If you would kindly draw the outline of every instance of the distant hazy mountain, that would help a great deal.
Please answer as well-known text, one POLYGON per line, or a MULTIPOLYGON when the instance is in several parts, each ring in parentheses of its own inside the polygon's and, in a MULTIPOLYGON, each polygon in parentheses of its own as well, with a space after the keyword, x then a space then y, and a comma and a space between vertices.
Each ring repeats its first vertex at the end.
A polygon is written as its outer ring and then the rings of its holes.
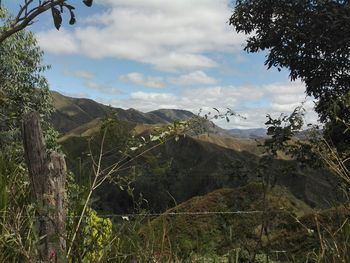
POLYGON ((262 128, 256 128, 252 129, 232 129, 228 130, 229 134, 235 137, 244 138, 263 138, 267 136, 266 133, 267 132, 266 129, 262 128))

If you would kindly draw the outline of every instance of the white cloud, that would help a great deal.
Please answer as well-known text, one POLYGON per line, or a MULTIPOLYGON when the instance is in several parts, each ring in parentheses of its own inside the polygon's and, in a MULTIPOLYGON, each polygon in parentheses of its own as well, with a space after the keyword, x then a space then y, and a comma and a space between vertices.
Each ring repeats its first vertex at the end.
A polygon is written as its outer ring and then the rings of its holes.
POLYGON ((271 103, 270 106, 273 111, 278 112, 290 112, 296 107, 306 100, 310 100, 312 98, 306 98, 305 89, 304 84, 300 81, 294 81, 296 82, 282 83, 277 83, 263 86, 263 88, 265 91, 266 95, 269 99, 271 103))
POLYGON ((142 92, 138 91, 130 94, 130 98, 132 99, 149 101, 153 100, 158 102, 171 100, 176 98, 173 94, 169 93, 150 93, 142 92))
POLYGON ((141 73, 135 72, 133 72, 125 75, 121 75, 119 78, 121 81, 128 82, 139 85, 152 88, 163 88, 165 85, 164 81, 163 83, 163 78, 159 77, 145 76, 141 73))
POLYGON ((80 70, 72 71, 64 70, 63 74, 67 76, 71 76, 84 79, 86 80, 90 80, 95 78, 95 73, 88 71, 80 70))
POLYGON ((268 92, 269 92, 273 94, 280 94, 284 95, 289 94, 304 94, 305 92, 305 87, 303 83, 299 80, 297 80, 297 81, 285 83, 275 83, 267 85, 264 86, 264 89, 268 92))
POLYGON ((98 83, 92 80, 89 80, 84 83, 86 88, 93 90, 103 93, 108 94, 112 94, 117 95, 121 93, 121 91, 113 86, 108 84, 104 84, 98 83))
POLYGON ((178 77, 171 78, 170 77, 169 82, 174 84, 183 86, 194 85, 202 84, 203 85, 209 85, 216 84, 218 81, 216 79, 209 76, 204 72, 202 71, 195 71, 188 74, 178 76, 178 77))
MULTIPOLYGON (((80 70, 71 71, 67 70, 64 70, 63 73, 66 76, 70 76, 80 78, 85 81, 84 82, 84 87, 91 90, 97 91, 101 93, 108 94, 117 95, 121 94, 121 91, 110 84, 102 83, 100 83, 95 80, 96 74, 90 71, 80 70)), ((72 93, 70 92, 66 94, 72 94, 73 97, 85 97, 80 95, 85 94, 87 97, 87 93, 83 93, 79 94, 80 93, 76 94, 80 96, 74 96, 74 92, 72 93)))
POLYGON ((281 113, 287 112, 291 112, 292 110, 300 105, 300 102, 297 102, 293 103, 286 104, 278 103, 272 103, 271 105, 271 109, 277 112, 283 112, 281 113))
POLYGON ((62 91, 60 90, 56 90, 63 95, 68 97, 79 98, 89 98, 89 95, 87 93, 83 92, 72 92, 74 93, 62 91))
POLYGON ((101 12, 86 18, 80 27, 74 27, 72 33, 63 28, 58 32, 54 30, 38 33, 39 44, 45 51, 55 54, 81 54, 93 58, 104 58, 108 57, 126 59, 149 64, 161 70, 198 70, 217 66, 217 62, 206 55, 211 51, 233 51, 240 50, 245 36, 236 34, 233 29, 228 23, 232 10, 228 0, 178 0, 174 1, 154 0, 143 1, 139 0, 101 0, 100 3, 105 4, 108 11, 101 12))
POLYGON ((120 106, 126 108, 132 107, 133 108, 139 109, 143 111, 149 111, 154 109, 167 108, 178 108, 177 104, 176 103, 178 99, 179 98, 175 95, 170 93, 150 93, 142 92, 138 91, 140 92, 135 92, 130 94, 130 98, 128 100, 120 101, 112 101, 112 103, 116 104, 120 103, 120 106), (126 106, 130 103, 131 106, 126 106))
POLYGON ((79 45, 76 40, 75 36, 73 35, 68 31, 61 27, 60 31, 54 30, 52 29, 48 31, 37 34, 37 38, 40 46, 46 51, 53 54, 58 55, 66 55, 75 54, 79 52, 79 45))
MULTIPOLYGON (((104 94, 115 95, 119 95, 122 93, 120 90, 109 83, 101 83, 96 80, 96 75, 94 72, 82 70, 74 70, 76 71, 68 70, 64 70, 63 73, 66 76, 70 76, 80 78, 84 81, 83 84, 85 88, 99 92, 104 94)), ((79 96, 74 96, 74 92, 72 93, 70 92, 66 94, 72 94, 73 97, 83 97, 78 93, 79 96)), ((85 94, 87 97, 87 93, 82 93, 85 94)))

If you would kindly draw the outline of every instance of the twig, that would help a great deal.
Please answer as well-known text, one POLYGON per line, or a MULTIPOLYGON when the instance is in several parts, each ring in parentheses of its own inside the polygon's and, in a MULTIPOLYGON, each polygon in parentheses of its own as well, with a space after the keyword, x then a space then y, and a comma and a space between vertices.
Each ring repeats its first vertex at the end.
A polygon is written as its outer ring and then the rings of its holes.
POLYGON ((97 182, 97 180, 100 174, 100 170, 101 166, 103 149, 106 132, 108 130, 105 130, 102 140, 100 151, 100 156, 98 161, 98 165, 94 180, 89 192, 89 193, 85 202, 84 205, 83 209, 79 218, 79 220, 74 232, 66 257, 68 260, 75 240, 78 232, 79 231, 82 220, 87 209, 88 204, 92 195, 94 188, 97 182))

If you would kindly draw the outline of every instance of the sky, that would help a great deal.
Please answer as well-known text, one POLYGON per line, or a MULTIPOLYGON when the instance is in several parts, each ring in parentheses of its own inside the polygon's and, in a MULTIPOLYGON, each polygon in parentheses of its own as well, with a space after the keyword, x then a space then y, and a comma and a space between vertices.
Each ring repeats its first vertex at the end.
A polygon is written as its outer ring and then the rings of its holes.
MULTIPOLYGON (((52 89, 68 96, 89 98, 105 104, 126 109, 131 108, 146 112, 162 108, 183 109, 197 113, 201 110, 210 112, 214 107, 224 111, 228 108, 240 114, 246 118, 231 118, 230 123, 223 120, 216 122, 220 126, 227 129, 238 128, 251 128, 264 127, 267 113, 276 116, 282 113, 288 114, 305 99, 305 86, 299 81, 291 82, 285 69, 279 72, 275 69, 268 70, 264 63, 266 53, 249 54, 243 50, 247 36, 235 32, 228 22, 234 7, 232 1, 220 0, 95 0, 93 6, 89 8, 83 5, 81 1, 71 0, 76 9, 77 23, 73 26, 68 24, 69 18, 66 11, 63 24, 58 32, 54 27, 50 12, 41 15, 29 29, 34 32, 44 53, 44 64, 51 65, 51 69, 45 73, 52 89)), ((307 98, 305 105, 307 111, 306 122, 314 122, 318 119, 312 109, 314 104, 311 98, 307 98)), ((4 6, 14 13, 19 9, 20 0, 3 0, 4 6)))

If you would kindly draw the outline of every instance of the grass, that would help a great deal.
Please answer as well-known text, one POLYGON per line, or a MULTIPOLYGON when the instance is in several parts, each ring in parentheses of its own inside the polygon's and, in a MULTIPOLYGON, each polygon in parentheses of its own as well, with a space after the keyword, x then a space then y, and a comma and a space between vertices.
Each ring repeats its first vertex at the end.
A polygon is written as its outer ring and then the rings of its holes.
MULTIPOLYGON (((241 248, 246 251, 250 251, 254 249, 258 239, 259 227, 261 227, 262 214, 202 214, 198 215, 190 214, 172 215, 172 213, 177 213, 188 212, 192 213, 209 211, 207 212, 252 211, 260 211, 264 210, 262 201, 263 189, 261 184, 253 183, 244 187, 233 189, 221 189, 200 197, 193 198, 167 211, 161 216, 143 228, 142 233, 146 240, 155 237, 156 251, 162 254, 180 254, 185 258, 190 257, 193 253, 204 256, 209 255, 214 255, 221 256, 228 255, 236 249, 241 248)), ((289 193, 285 196, 287 190, 283 188, 277 187, 268 195, 268 218, 271 235, 277 235, 288 225, 294 223, 296 217, 311 212, 312 209, 289 193)), ((267 245, 267 239, 272 237, 264 236, 265 241, 262 247, 267 245)))

